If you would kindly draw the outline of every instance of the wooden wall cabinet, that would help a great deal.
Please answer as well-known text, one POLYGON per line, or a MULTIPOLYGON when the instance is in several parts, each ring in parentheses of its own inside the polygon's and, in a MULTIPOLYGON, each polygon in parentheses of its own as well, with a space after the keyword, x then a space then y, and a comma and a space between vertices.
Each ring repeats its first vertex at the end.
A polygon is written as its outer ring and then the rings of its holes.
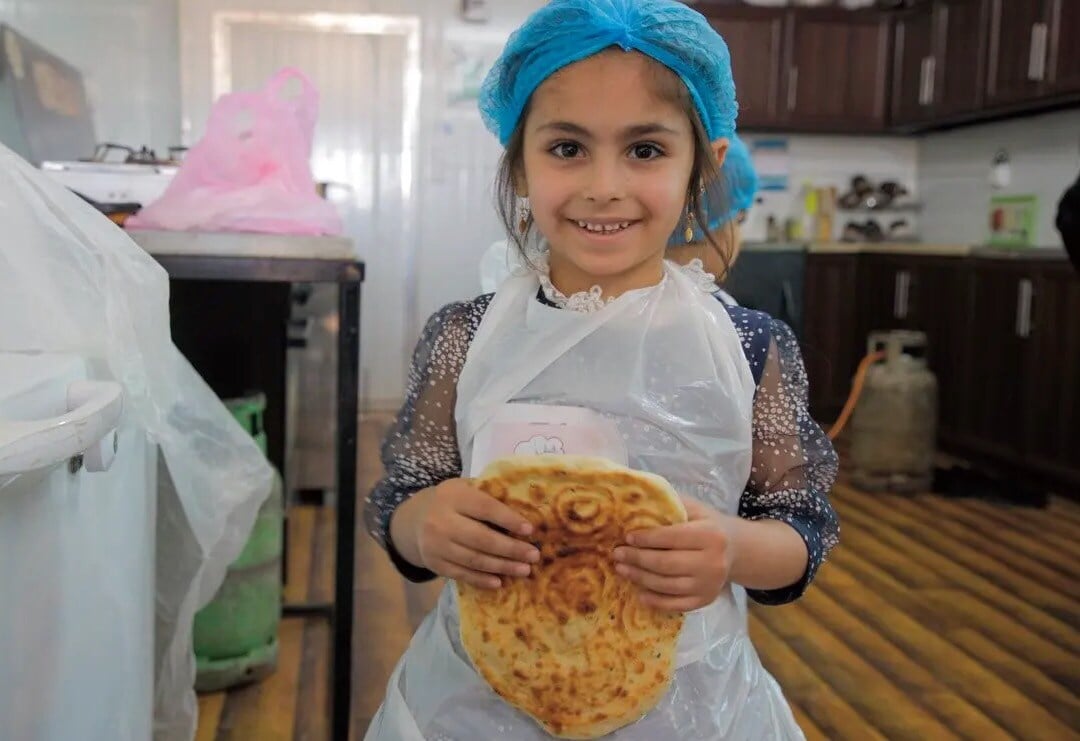
POLYGON ((761 8, 706 1, 695 5, 728 41, 741 108, 739 126, 745 130, 848 134, 923 131, 1080 103, 1080 21, 1080 0, 926 0, 908 9, 892 12, 810 8, 761 8))

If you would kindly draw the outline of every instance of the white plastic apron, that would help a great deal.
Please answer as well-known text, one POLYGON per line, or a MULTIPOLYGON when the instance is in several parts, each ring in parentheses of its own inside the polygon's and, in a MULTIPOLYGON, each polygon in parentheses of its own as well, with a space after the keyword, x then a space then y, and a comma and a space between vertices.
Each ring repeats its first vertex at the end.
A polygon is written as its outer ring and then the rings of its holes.
MULTIPOLYGON (((457 431, 462 461, 470 461, 475 436, 508 402, 588 407, 613 422, 623 436, 631 467, 666 477, 680 494, 697 498, 724 513, 735 514, 750 471, 752 402, 755 386, 736 332, 722 304, 669 263, 660 285, 627 293, 598 312, 585 314, 548 307, 536 300, 540 284, 534 275, 512 277, 503 283, 486 312, 472 344, 458 382, 457 431)), ((775 681, 764 671, 746 633, 746 617, 729 586, 712 605, 688 614, 680 639, 673 688, 644 719, 607 737, 613 741, 798 739, 803 738, 775 681)), ((468 741, 499 738, 533 741, 550 738, 537 724, 496 696, 473 669, 460 643, 456 590, 448 583, 435 610, 426 617, 390 680, 386 699, 365 737, 370 741, 468 741)))

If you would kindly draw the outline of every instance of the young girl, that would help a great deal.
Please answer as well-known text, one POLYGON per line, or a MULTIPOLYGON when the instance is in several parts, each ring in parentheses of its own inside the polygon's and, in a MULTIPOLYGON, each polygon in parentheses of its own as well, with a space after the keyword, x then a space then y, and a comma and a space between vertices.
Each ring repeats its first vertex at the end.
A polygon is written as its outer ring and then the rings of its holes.
MULTIPOLYGON (((686 613, 671 691, 642 720, 611 735, 618 741, 802 738, 778 686, 761 665, 747 635, 746 616, 735 596, 744 589, 759 603, 781 604, 800 597, 837 538, 837 521, 825 497, 836 474, 836 458, 826 438, 806 412, 806 377, 791 331, 763 315, 723 306, 713 295, 714 283, 663 260, 669 236, 680 226, 693 240, 695 225, 711 223, 701 204, 704 187, 715 180, 734 131, 736 106, 727 47, 701 15, 675 0, 553 0, 514 34, 484 85, 481 108, 488 125, 506 147, 499 180, 503 219, 520 249, 529 248, 531 271, 505 280, 495 294, 448 306, 430 319, 413 358, 407 400, 383 447, 386 476, 371 493, 366 506, 367 524, 403 575, 415 582, 442 576, 492 590, 530 573, 540 554, 527 541, 531 526, 522 516, 470 486, 462 475, 476 475, 473 450, 510 411, 558 415, 572 408, 598 428, 614 426, 630 467, 664 476, 683 497, 691 522, 632 534, 611 556, 619 573, 637 585, 644 604, 686 613)), ((529 741, 549 738, 537 724, 498 698, 474 671, 460 642, 455 591, 451 583, 418 631, 388 684, 386 699, 366 737, 378 741, 473 741, 502 738, 529 741)))

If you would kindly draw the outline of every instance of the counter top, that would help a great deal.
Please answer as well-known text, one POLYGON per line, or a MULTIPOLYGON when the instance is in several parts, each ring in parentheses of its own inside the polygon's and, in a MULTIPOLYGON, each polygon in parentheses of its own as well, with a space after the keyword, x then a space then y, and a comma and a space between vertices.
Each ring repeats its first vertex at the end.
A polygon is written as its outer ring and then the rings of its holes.
POLYGON ((973 257, 983 259, 1026 260, 1068 260, 1066 252, 1061 247, 1043 247, 1022 249, 960 244, 898 242, 862 243, 848 243, 844 242, 822 243, 788 242, 780 243, 744 242, 741 250, 749 253, 802 251, 811 254, 834 255, 852 255, 863 254, 934 257, 973 257))
POLYGON ((356 248, 350 239, 338 236, 285 235, 253 233, 221 233, 141 230, 132 230, 127 232, 132 239, 152 255, 213 257, 218 258, 255 258, 347 261, 357 260, 356 248))
POLYGON ((808 250, 812 254, 865 254, 888 255, 956 257, 965 257, 970 255, 973 249, 971 245, 955 244, 930 244, 906 242, 854 243, 836 242, 838 243, 818 243, 810 244, 808 250))
POLYGON ((751 242, 743 241, 740 246, 740 251, 753 253, 758 252, 800 252, 805 253, 810 251, 810 244, 803 242, 785 242, 781 243, 763 242, 751 242))
POLYGON ((1068 261, 1069 257, 1064 248, 1052 247, 1043 247, 1023 249, 1013 249, 989 246, 977 246, 972 248, 971 255, 980 258, 1003 260, 1035 260, 1068 261))

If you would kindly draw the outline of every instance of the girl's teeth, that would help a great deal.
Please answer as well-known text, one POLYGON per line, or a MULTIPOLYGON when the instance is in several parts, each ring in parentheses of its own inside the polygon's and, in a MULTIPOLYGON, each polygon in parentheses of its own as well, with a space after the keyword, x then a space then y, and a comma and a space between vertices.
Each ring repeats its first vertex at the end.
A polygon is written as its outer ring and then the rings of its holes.
POLYGON ((617 224, 609 224, 605 225, 595 224, 591 224, 587 222, 580 221, 576 223, 580 226, 579 227, 591 232, 600 233, 610 233, 620 231, 630 226, 629 222, 625 222, 617 224))

